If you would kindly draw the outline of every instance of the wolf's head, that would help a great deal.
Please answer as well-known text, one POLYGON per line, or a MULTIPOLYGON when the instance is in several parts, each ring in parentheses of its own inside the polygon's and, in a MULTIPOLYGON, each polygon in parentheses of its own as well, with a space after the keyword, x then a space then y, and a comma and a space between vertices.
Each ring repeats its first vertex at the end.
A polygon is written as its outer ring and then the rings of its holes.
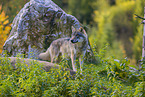
POLYGON ((81 27, 80 26, 79 30, 76 30, 72 25, 72 33, 70 41, 73 43, 76 43, 86 41, 87 37, 86 31, 81 27))

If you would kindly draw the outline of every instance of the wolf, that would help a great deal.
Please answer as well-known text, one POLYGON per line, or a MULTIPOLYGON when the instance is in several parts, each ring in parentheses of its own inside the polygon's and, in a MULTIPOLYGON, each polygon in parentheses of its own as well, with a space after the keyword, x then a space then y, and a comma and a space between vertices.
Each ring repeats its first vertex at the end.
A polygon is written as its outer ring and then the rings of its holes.
POLYGON ((47 60, 50 61, 51 59, 51 63, 53 62, 57 62, 57 59, 58 61, 61 55, 64 58, 71 58, 72 66, 73 70, 76 71, 77 71, 77 69, 75 65, 76 65, 76 58, 79 58, 80 68, 81 72, 82 71, 82 67, 83 61, 88 45, 88 37, 86 32, 81 26, 77 31, 72 25, 72 34, 70 38, 69 37, 65 38, 60 38, 56 40, 53 41, 50 45, 50 46, 45 53, 40 53, 39 55, 39 59, 43 60, 47 60))

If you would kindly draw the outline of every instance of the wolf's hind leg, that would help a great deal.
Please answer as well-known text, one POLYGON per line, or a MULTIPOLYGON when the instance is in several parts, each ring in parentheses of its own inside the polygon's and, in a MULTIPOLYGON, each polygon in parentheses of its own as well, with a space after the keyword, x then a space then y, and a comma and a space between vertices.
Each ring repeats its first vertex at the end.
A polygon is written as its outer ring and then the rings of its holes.
POLYGON ((51 54, 51 63, 55 62, 56 63, 58 59, 59 53, 59 51, 52 51, 51 54))

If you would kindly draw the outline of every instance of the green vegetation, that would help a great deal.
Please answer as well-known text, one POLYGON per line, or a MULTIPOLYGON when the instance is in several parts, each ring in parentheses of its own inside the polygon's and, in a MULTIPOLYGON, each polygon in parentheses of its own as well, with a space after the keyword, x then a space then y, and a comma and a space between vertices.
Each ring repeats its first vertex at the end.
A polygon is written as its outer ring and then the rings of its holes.
MULTIPOLYGON (((33 97, 31 96, 38 97, 52 97, 56 96, 58 97, 62 96, 79 97, 93 96, 106 97, 106 96, 113 97, 141 97, 145 96, 145 64, 143 61, 140 68, 133 66, 129 66, 129 62, 127 59, 117 60, 111 57, 112 58, 107 58, 107 59, 103 57, 106 53, 106 47, 102 49, 101 49, 98 55, 96 52, 95 55, 96 57, 100 63, 96 65, 97 64, 84 64, 82 75, 78 69, 78 71, 75 75, 71 76, 69 72, 59 68, 57 69, 51 69, 51 70, 47 72, 43 69, 43 65, 38 62, 31 62, 31 64, 28 68, 28 65, 21 62, 20 62, 19 58, 17 59, 16 68, 15 68, 11 65, 10 61, 11 60, 6 57, 0 57, 0 96, 3 97, 11 97, 9 96, 16 97, 33 97)), ((69 67, 66 65, 68 61, 64 61, 59 64, 60 65, 64 68, 69 67)))
MULTIPOLYGON (((108 2, 108 0, 104 0, 100 1, 97 1, 101 4, 99 5, 98 6, 99 10, 95 10, 94 12, 95 14, 94 19, 97 24, 97 28, 93 26, 92 29, 90 36, 91 43, 93 43, 93 41, 96 41, 97 45, 96 44, 98 51, 107 43, 110 45, 110 50, 109 48, 108 53, 106 56, 108 57, 113 54, 115 58, 124 58, 125 56, 132 59, 134 59, 130 61, 136 60, 137 63, 141 58, 142 37, 143 29, 142 25, 140 25, 138 24, 142 22, 138 19, 135 19, 135 15, 133 14, 138 14, 141 16, 143 15, 144 1, 142 0, 120 0, 116 0, 116 4, 112 5, 111 6, 108 2), (102 7, 105 6, 107 7, 102 7)), ((135 64, 135 63, 136 62, 132 63, 135 64)))

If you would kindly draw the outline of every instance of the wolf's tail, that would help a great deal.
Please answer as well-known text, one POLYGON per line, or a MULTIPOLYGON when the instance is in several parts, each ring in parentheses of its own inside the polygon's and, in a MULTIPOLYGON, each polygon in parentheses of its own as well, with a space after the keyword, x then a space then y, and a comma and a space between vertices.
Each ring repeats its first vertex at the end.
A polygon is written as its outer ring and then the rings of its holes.
POLYGON ((44 60, 50 61, 51 60, 49 51, 49 47, 46 52, 42 53, 39 54, 39 59, 44 60))

